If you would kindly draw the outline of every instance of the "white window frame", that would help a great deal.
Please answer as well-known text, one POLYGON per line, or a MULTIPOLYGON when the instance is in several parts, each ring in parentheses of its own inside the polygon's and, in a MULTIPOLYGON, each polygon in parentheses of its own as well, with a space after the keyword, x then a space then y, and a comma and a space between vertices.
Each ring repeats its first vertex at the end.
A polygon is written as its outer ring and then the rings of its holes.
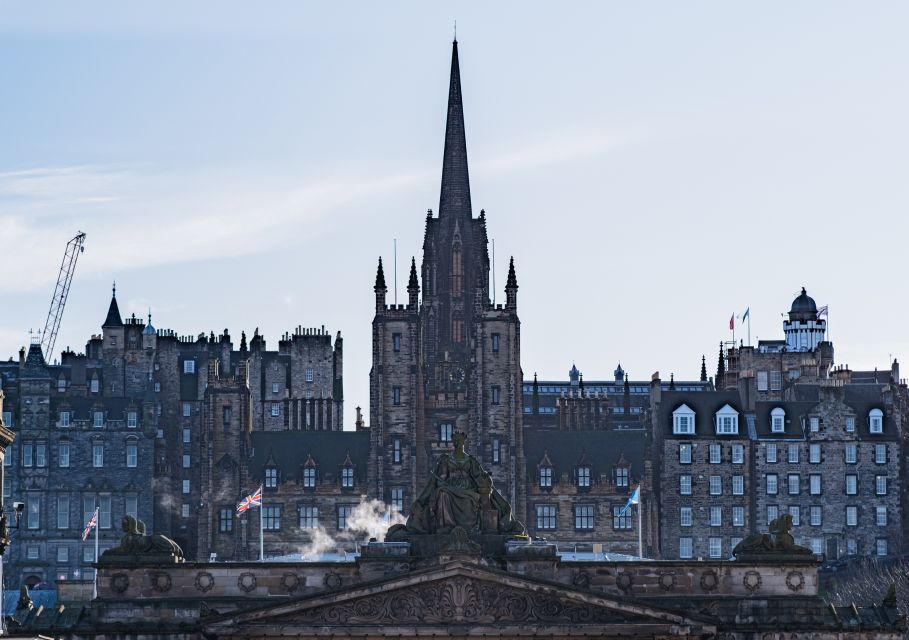
POLYGON ((692 495, 692 474, 680 474, 679 479, 679 495, 692 495))
POLYGON ((888 515, 886 506, 877 506, 875 512, 875 521, 877 526, 887 526, 888 522, 888 515))
POLYGON ((887 453, 887 448, 886 444, 880 443, 875 443, 875 464, 886 464, 888 456, 887 453))
POLYGON ((868 419, 869 421, 869 433, 875 434, 879 434, 883 433, 883 413, 879 408, 875 408, 869 411, 868 419))
POLYGON ((183 374, 194 374, 196 371, 195 364, 195 360, 191 359, 188 359, 183 361, 183 374))
POLYGON ((744 464, 744 445, 739 443, 734 443, 731 447, 731 464, 744 464))
POLYGON ((767 463, 778 463, 778 447, 777 443, 767 443, 765 446, 765 459, 767 463))
POLYGON ((771 412, 771 433, 785 433, 785 410, 780 407, 776 407, 771 412))
POLYGON ((688 405, 683 404, 673 411, 673 435, 695 435, 695 413, 688 405))
POLYGON ((731 482, 732 491, 732 495, 744 495, 744 475, 733 475, 731 482))
POLYGON ((138 412, 132 410, 127 412, 127 428, 137 428, 138 424, 138 412))
POLYGON ((809 464, 820 464, 822 460, 822 456, 821 445, 818 443, 809 443, 809 464))
POLYGON ((858 451, 858 447, 857 443, 846 443, 844 449, 844 462, 847 464, 857 464, 858 451))
POLYGON ((720 464, 722 461, 722 446, 718 443, 710 443, 708 451, 708 460, 710 464, 720 464))
POLYGON ((679 521, 681 527, 689 527, 693 526, 693 511, 692 507, 688 506, 681 506, 679 513, 679 521))
POLYGON ((715 413, 715 429, 717 435, 738 435, 738 421, 739 413, 728 404, 715 413))
POLYGON ((763 391, 765 392, 769 390, 769 380, 767 371, 757 371, 756 375, 756 379, 757 391, 763 391))
POLYGON ((689 559, 693 558, 693 537, 679 537, 679 559, 689 559))

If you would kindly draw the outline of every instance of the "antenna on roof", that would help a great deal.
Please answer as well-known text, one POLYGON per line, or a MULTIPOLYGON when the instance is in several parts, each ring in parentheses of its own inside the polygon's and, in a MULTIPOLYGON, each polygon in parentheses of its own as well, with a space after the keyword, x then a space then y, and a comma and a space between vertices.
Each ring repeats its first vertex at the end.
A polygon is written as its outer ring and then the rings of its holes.
POLYGON ((454 42, 457 42, 457 24, 455 19, 454 22, 454 42))
POLYGON ((396 242, 396 238, 393 240, 394 244, 394 295, 395 305, 397 306, 398 302, 397 297, 397 261, 396 242))
POLYGON ((493 300, 493 306, 495 306, 496 298, 496 290, 495 267, 495 240, 493 237, 492 242, 492 278, 493 300))

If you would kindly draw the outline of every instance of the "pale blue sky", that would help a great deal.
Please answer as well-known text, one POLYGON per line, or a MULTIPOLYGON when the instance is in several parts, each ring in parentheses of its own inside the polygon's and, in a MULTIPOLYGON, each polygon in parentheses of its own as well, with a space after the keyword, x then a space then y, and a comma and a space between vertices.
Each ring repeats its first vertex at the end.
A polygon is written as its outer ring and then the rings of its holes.
POLYGON ((281 333, 299 324, 341 330, 345 338, 345 399, 350 423, 355 405, 367 406, 375 261, 380 254, 391 264, 393 239, 398 238, 400 270, 420 251, 426 208, 437 209, 452 26, 457 18, 474 207, 486 209, 502 290, 508 255, 516 257, 525 377, 564 378, 574 360, 590 380, 609 377, 619 359, 634 378, 697 376, 702 352, 712 373, 730 314, 751 307, 753 338, 781 338, 781 315, 803 284, 820 304, 828 304, 837 362, 868 369, 906 355, 904 261, 907 203, 909 4, 824 2, 791 3, 443 3, 0 2, 0 229, 4 276, 0 282, 0 356, 15 356, 30 327, 42 327, 64 245, 81 228, 88 236, 57 345, 81 349, 103 320, 114 278, 124 313, 154 311, 154 324, 184 333, 261 328, 273 348, 281 333))

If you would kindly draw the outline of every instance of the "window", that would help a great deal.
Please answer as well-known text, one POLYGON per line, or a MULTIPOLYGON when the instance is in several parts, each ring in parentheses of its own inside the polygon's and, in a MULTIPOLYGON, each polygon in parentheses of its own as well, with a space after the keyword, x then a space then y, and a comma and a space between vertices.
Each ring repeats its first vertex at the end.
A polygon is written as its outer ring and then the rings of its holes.
POLYGON ((809 510, 810 516, 810 526, 822 526, 822 507, 819 505, 811 505, 809 510))
POLYGON ((708 540, 708 552, 710 558, 722 558, 722 538, 716 537, 710 537, 708 540))
POLYGON ((884 506, 877 506, 876 509, 876 526, 886 526, 888 521, 887 512, 887 508, 884 506))
POLYGON ((777 443, 768 443, 766 446, 766 451, 765 456, 766 462, 771 463, 776 463, 778 459, 777 452, 777 443))
POLYGON ((768 391, 768 371, 758 371, 756 376, 757 382, 757 391, 768 391))
POLYGON ((337 526, 338 530, 347 530, 348 527, 347 522, 348 518, 352 513, 355 505, 341 505, 338 505, 337 514, 337 526))
POLYGON ((792 520, 793 526, 800 526, 800 507, 795 505, 788 506, 788 512, 792 520))
POLYGON ((135 442, 129 442, 126 446, 126 466, 129 468, 137 468, 137 451, 138 447, 135 442))
POLYGON ((845 428, 846 432, 850 432, 850 433, 855 431, 855 416, 847 416, 845 422, 845 428))
POLYGON ((492 440, 492 462, 495 464, 499 464, 501 461, 501 449, 500 440, 497 438, 492 440))
POLYGON ((883 430, 883 414, 881 410, 874 408, 869 413, 869 432, 875 434, 880 434, 883 430))
POLYGON ((32 467, 34 458, 34 445, 31 443, 23 443, 23 467, 32 467))
POLYGON ((621 466, 615 468, 616 486, 619 487, 629 487, 629 467, 621 466))
POLYGON ((731 462, 734 464, 743 464, 744 460, 744 446, 741 444, 733 444, 731 448, 731 462))
POLYGON ((95 507, 95 499, 93 496, 83 497, 83 514, 82 523, 88 523, 94 515, 95 507))
POLYGON ((4 411, 2 414, 2 421, 4 425, 10 428, 12 427, 12 411, 4 411))
POLYGON ((857 475, 853 474, 847 474, 845 477, 845 491, 846 495, 857 495, 857 475))
POLYGON ((263 529, 267 531, 273 531, 280 530, 281 526, 281 506, 261 506, 262 511, 263 529))
POLYGON ((190 454, 183 454, 182 457, 182 467, 185 468, 190 468, 191 464, 191 458, 190 454))
POLYGON ((393 405, 401 405, 401 387, 395 386, 392 390, 392 399, 393 405))
POLYGON ((744 475, 732 475, 732 495, 744 495, 744 475))
POLYGON ((819 432, 819 424, 820 422, 819 417, 814 416, 809 418, 809 428, 811 432, 819 432))
POLYGON ((710 495, 722 495, 722 480, 721 476, 715 475, 711 475, 709 478, 709 491, 710 495))
POLYGON ((847 526, 857 526, 858 522, 858 507, 853 505, 847 505, 846 508, 846 514, 845 512, 847 526))
POLYGON ((182 493, 185 494, 189 494, 190 492, 190 480, 186 479, 185 478, 182 482, 182 493))
MULTIPOLYGON (((95 561, 94 551, 93 547, 83 547, 83 563, 91 563, 95 561)), ((89 573, 89 570, 86 569, 85 571, 86 577, 89 573)))
POLYGON ((887 460, 887 450, 885 444, 875 444, 875 464, 886 464, 887 460))
POLYGON ((93 393, 98 393, 100 385, 99 386, 99 381, 97 377, 93 377, 90 382, 90 391, 93 393))
POLYGON ((111 516, 112 498, 109 496, 101 496, 99 500, 99 527, 102 529, 110 529, 112 520, 111 516))
POLYGON ((695 433, 695 414, 688 406, 683 404, 673 412, 673 433, 679 435, 687 435, 695 433))
POLYGON ((717 464, 721 463, 721 445, 712 442, 709 446, 709 463, 713 464, 717 464))
POLYGON ((787 479, 788 491, 789 495, 798 495, 800 490, 800 478, 799 474, 789 474, 787 479))
POLYGON ((501 388, 498 386, 492 386, 491 391, 491 404, 496 405, 500 404, 501 398, 501 388))
POLYGON ((69 529, 69 496, 58 496, 56 500, 57 526, 58 529, 69 529))
POLYGON ((39 559, 39 547, 36 545, 29 545, 26 549, 26 558, 29 560, 35 560, 39 559))
POLYGON ((185 417, 190 417, 191 415, 191 410, 192 408, 190 403, 189 402, 186 402, 182 403, 182 416, 185 417))
POLYGON ((312 368, 306 368, 304 373, 305 377, 305 381, 308 383, 312 383, 314 379, 314 373, 312 368))
POLYGON ((679 462, 682 464, 691 464, 692 460, 692 445, 689 443, 679 443, 679 462))
POLYGON ((738 413, 727 404, 724 408, 717 412, 716 417, 716 433, 720 435, 733 435, 738 433, 738 413))
POLYGON ((575 525, 575 529, 582 530, 592 530, 594 527, 594 509, 593 505, 577 505, 574 507, 575 525))
POLYGON ((61 411, 59 417, 59 423, 61 427, 70 427, 71 415, 69 411, 61 411))
POLYGON ((404 488, 391 488, 391 505, 393 509, 397 509, 399 512, 403 511, 404 505, 404 488))
POLYGON ((709 511, 710 515, 710 526, 714 527, 718 527, 722 526, 722 506, 711 506, 709 511))
POLYGON ((278 403, 272 403, 271 405, 270 412, 272 417, 279 417, 281 414, 281 405, 278 403))
POLYGON ((691 495, 692 491, 692 476, 687 474, 679 476, 679 493, 682 495, 691 495))
POLYGON ((687 506, 685 507, 680 507, 680 526, 685 527, 691 527, 693 518, 692 507, 687 506))
POLYGON ((195 374, 195 360, 185 360, 183 363, 183 374, 195 374))
POLYGON ((154 390, 156 393, 160 393, 161 389, 161 385, 160 382, 155 382, 154 385, 154 390))
POLYGON ((93 467, 100 468, 104 466, 104 445, 96 443, 92 445, 92 453, 93 467))
POLYGON ((127 496, 125 499, 125 514, 133 517, 134 518, 138 519, 138 498, 134 496, 127 496))
POLYGON ((539 486, 542 488, 548 488, 552 487, 553 473, 552 467, 548 466, 543 466, 539 468, 539 486))
POLYGON ((799 448, 799 444, 788 444, 788 462, 791 464, 795 464, 799 463, 800 455, 799 448))
POLYGON ((138 423, 138 415, 137 411, 127 411, 127 428, 136 428, 138 423))
POLYGON ((881 556, 887 556, 888 552, 887 538, 877 538, 876 540, 875 549, 876 555, 881 556))
POLYGON ((844 455, 845 463, 850 464, 857 464, 857 443, 846 443, 844 451, 844 455))
POLYGON ((739 527, 744 526, 745 517, 744 513, 745 513, 743 506, 732 506, 732 526, 739 527))
POLYGON ((461 252, 460 247, 457 245, 453 247, 451 255, 451 285, 452 295, 456 296, 460 296, 462 292, 462 269, 461 252))
POLYGON ((500 334, 494 332, 491 336, 491 350, 495 353, 499 352, 500 344, 500 334))
POLYGON ((316 469, 313 467, 305 467, 303 476, 304 482, 304 488, 314 488, 316 485, 316 469))
POLYGON ((443 442, 451 442, 453 435, 453 425, 450 423, 442 423, 439 425, 440 441, 443 442))
POLYGON ((821 461, 821 445, 817 443, 810 443, 809 446, 809 463, 814 464, 819 464, 821 461))
POLYGON ((103 411, 93 411, 93 427, 99 428, 104 426, 104 415, 103 411))
POLYGON ((815 555, 821 555, 823 552, 823 538, 811 538, 810 541, 809 546, 815 555))
POLYGON ((847 552, 848 555, 857 555, 858 551, 857 541, 855 539, 851 538, 846 540, 847 552))
POLYGON ((27 507, 27 528, 30 530, 36 530, 40 528, 40 519, 41 511, 40 498, 36 497, 29 497, 26 499, 27 507))
POLYGON ((392 333, 393 352, 400 352, 401 348, 401 341, 402 335, 399 333, 392 333))
POLYGON ((452 328, 452 342, 458 343, 462 341, 463 320, 457 319, 453 319, 451 324, 452 328))
POLYGON ((613 529, 632 529, 632 509, 625 509, 623 504, 622 506, 613 506, 613 529))
POLYGON ((583 466, 577 469, 577 479, 578 487, 585 488, 590 488, 590 467, 583 466))
POLYGON ((191 432, 190 428, 186 427, 184 427, 182 431, 182 439, 183 443, 190 443, 191 441, 191 432))
POLYGON ((69 563, 69 548, 65 546, 58 546, 56 552, 56 557, 57 563, 69 563))
POLYGON ((393 450, 392 461, 396 464, 400 464, 402 459, 402 443, 400 438, 395 438, 393 441, 393 450))
POLYGON ((766 479, 766 491, 768 495, 776 495, 778 492, 778 478, 777 474, 767 474, 766 479))
POLYGON ((554 530, 556 527, 556 507, 553 505, 536 505, 536 515, 537 529, 548 530, 554 530))
POLYGON ((693 557, 693 539, 690 537, 679 537, 679 555, 680 559, 689 559, 693 557))
POLYGON ((352 488, 354 485, 354 471, 353 467, 346 466, 342 468, 341 472, 341 476, 342 480, 341 485, 344 488, 352 488))
POLYGON ((277 488, 278 473, 278 469, 275 467, 267 467, 265 470, 265 488, 277 488))
POLYGON ((222 508, 219 510, 218 521, 218 529, 219 533, 232 533, 233 527, 233 511, 229 508, 222 508))
POLYGON ((887 495, 887 475, 875 475, 875 491, 876 495, 887 495))
POLYGON ((781 385, 782 375, 781 371, 770 371, 770 387, 771 391, 778 391, 781 389, 781 385))
POLYGON ((767 524, 778 518, 779 514, 779 509, 777 505, 767 505, 767 524))
POLYGON ((299 524, 301 529, 316 529, 319 525, 319 509, 315 506, 302 506, 299 510, 299 524))
POLYGON ((779 407, 776 407, 771 412, 771 433, 785 433, 785 410, 779 407))
POLYGON ((822 491, 822 476, 819 474, 810 474, 809 479, 809 491, 810 495, 821 495, 822 491))
POLYGON ((35 446, 35 466, 40 468, 42 467, 46 467, 46 443, 38 442, 35 446))

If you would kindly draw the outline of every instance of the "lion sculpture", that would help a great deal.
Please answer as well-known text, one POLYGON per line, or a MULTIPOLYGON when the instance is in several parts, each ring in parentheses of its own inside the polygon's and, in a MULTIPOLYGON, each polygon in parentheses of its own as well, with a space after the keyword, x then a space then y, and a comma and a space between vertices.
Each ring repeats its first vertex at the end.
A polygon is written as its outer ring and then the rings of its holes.
POLYGON ((178 544, 169 538, 160 534, 146 535, 145 523, 131 516, 127 515, 122 518, 121 524, 124 535, 121 539, 120 545, 106 551, 101 555, 134 555, 153 554, 170 555, 179 558, 184 558, 183 552, 178 544))

